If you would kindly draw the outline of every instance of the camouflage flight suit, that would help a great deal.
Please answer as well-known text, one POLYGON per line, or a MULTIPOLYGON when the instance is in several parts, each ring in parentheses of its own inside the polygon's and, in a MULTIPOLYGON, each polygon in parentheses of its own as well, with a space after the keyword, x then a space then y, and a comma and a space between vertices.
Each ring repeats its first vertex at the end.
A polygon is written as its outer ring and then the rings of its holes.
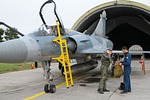
POLYGON ((107 70, 110 65, 111 61, 110 59, 110 55, 106 53, 104 54, 102 54, 101 57, 101 66, 100 70, 101 74, 99 85, 98 90, 100 90, 102 93, 105 89, 106 91, 106 80, 107 74, 107 70))

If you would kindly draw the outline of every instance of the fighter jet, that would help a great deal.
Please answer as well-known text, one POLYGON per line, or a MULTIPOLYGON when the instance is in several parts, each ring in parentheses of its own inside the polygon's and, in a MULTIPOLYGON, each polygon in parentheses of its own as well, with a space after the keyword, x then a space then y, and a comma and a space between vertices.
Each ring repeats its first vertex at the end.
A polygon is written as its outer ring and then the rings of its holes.
MULTIPOLYGON (((37 62, 41 61, 44 72, 44 77, 49 80, 51 78, 46 76, 50 76, 51 72, 50 68, 50 64, 53 57, 58 57, 60 54, 60 46, 55 42, 52 41, 57 38, 57 29, 55 25, 53 26, 48 26, 42 14, 42 10, 45 5, 48 4, 54 4, 54 11, 56 18, 60 25, 59 24, 60 27, 62 38, 66 40, 67 42, 69 53, 70 59, 76 59, 78 63, 72 66, 73 73, 80 72, 85 72, 93 69, 97 67, 97 63, 96 59, 97 55, 104 53, 107 49, 112 49, 113 47, 113 43, 105 36, 106 24, 106 13, 104 10, 100 15, 100 19, 95 30, 92 34, 93 35, 87 35, 83 33, 77 31, 64 28, 64 26, 60 17, 57 12, 55 2, 52 0, 48 0, 42 5, 39 13, 41 18, 43 22, 43 25, 34 32, 24 36, 23 34, 19 32, 19 34, 24 37, 22 37, 4 42, 0 43, 0 63, 14 63, 33 62, 37 62)), ((63 72, 63 67, 59 65, 59 69, 63 72)), ((2 22, 1 22, 2 25, 9 26, 2 22)), ((47 91, 45 90, 45 92, 49 92, 47 91)))

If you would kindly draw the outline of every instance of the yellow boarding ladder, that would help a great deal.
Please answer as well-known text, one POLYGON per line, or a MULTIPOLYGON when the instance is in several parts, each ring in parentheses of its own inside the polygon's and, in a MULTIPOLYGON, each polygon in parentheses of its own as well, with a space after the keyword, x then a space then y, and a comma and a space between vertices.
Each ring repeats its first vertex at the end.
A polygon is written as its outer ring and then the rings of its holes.
POLYGON ((52 60, 57 60, 62 64, 64 68, 64 72, 66 83, 66 87, 69 88, 70 86, 74 86, 73 85, 72 70, 71 69, 69 56, 68 52, 68 48, 67 45, 66 40, 61 38, 60 30, 59 23, 57 20, 56 22, 58 34, 58 37, 57 38, 53 40, 53 42, 57 42, 60 46, 61 55, 58 57, 52 58, 52 60))

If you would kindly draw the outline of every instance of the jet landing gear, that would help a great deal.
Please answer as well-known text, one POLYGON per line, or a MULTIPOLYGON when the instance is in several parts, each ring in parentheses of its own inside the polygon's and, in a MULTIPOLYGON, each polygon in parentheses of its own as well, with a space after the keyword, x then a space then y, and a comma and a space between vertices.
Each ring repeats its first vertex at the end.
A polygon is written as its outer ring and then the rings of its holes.
POLYGON ((48 82, 49 83, 45 84, 44 89, 45 93, 55 93, 56 91, 56 87, 53 83, 53 77, 54 77, 52 73, 51 74, 50 61, 46 61, 44 62, 43 62, 44 76, 46 80, 47 78, 48 82))
POLYGON ((55 85, 51 83, 47 83, 46 85, 45 83, 44 89, 45 93, 55 93, 56 91, 56 86, 55 85))

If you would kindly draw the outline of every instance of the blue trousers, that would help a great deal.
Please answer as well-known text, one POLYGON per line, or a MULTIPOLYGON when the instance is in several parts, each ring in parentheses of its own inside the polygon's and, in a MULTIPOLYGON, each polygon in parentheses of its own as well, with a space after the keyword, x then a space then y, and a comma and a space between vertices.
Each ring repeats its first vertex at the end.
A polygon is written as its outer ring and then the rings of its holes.
POLYGON ((123 80, 125 85, 125 87, 124 91, 131 91, 131 86, 130 77, 131 71, 131 67, 124 67, 124 76, 123 80))

